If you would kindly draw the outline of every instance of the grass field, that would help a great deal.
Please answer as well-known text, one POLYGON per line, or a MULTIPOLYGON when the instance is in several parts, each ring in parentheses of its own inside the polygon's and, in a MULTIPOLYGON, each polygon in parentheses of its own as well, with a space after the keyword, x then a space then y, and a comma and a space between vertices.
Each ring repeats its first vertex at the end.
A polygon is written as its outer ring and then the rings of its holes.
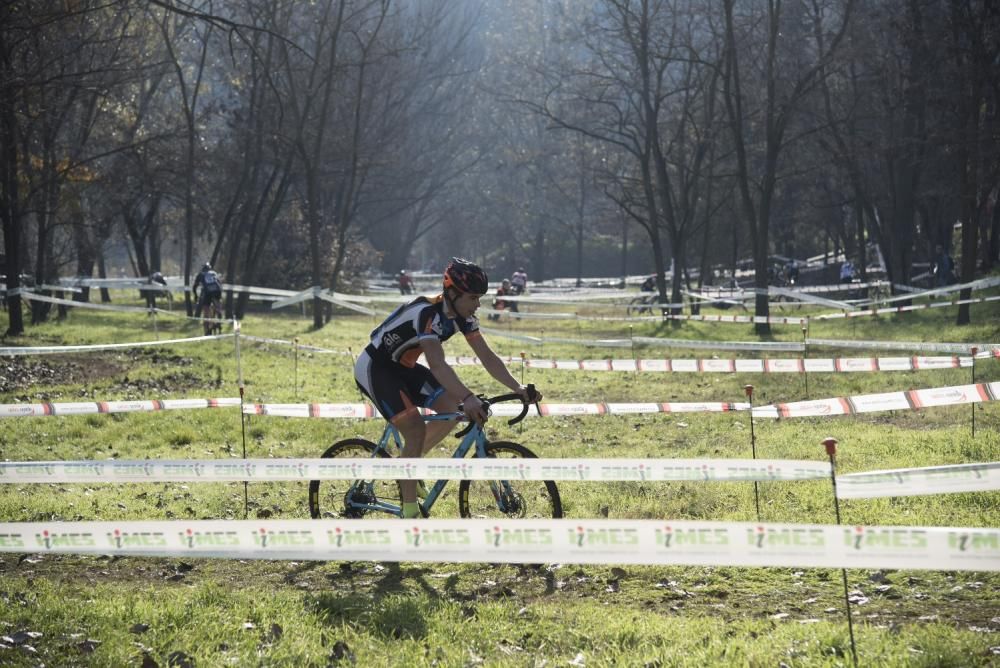
MULTIPOLYGON (((835 666, 851 664, 840 571, 823 569, 379 563, 232 561, 0 554, 0 665, 572 666, 835 666)), ((1000 575, 983 572, 850 570, 848 576, 861 666, 988 666, 1000 659, 1000 575)), ((238 397, 234 342, 228 340, 103 352, 0 358, 0 403, 238 397)), ((839 472, 1000 460, 1000 403, 976 406, 976 436, 971 436, 969 406, 827 418, 755 420, 757 455, 764 458, 823 459, 822 438, 839 439, 839 472)), ((244 441, 236 408, 169 412, 2 419, 0 423, 0 458, 7 460, 226 458, 242 456, 244 441)), ((744 384, 753 384, 757 404, 969 383, 971 370, 820 374, 627 373, 526 369, 514 364, 511 371, 542 389, 547 402, 742 401, 744 384)), ((545 458, 749 458, 751 425, 745 412, 683 414, 531 418, 516 428, 491 420, 490 437, 521 442, 545 458)), ((242 483, 0 485, 0 521, 244 518, 242 483)), ((751 483, 559 483, 568 517, 651 518, 751 521, 756 517, 751 483)), ((243 341, 240 360, 248 402, 358 402, 350 357, 243 341)), ((908 341, 1000 342, 1000 305, 973 305, 973 326, 955 327, 954 308, 931 309, 898 316, 812 323, 811 337, 908 341)), ((505 338, 502 333, 578 339, 630 338, 628 323, 581 321, 502 321, 489 339, 501 355, 568 359, 712 357, 712 351, 649 347, 603 348, 562 343, 533 345, 505 338)), ((841 508, 846 523, 1000 527, 1000 492, 843 501, 841 508)), ((139 341, 196 336, 199 325, 169 316, 149 316, 75 309, 66 320, 28 328, 27 335, 1 345, 59 345, 139 341)), ((245 446, 249 457, 314 457, 341 437, 378 437, 381 422, 247 417, 245 446)), ((319 331, 301 313, 248 315, 242 332, 345 352, 361 350, 375 319, 357 315, 339 315, 319 331)), ((828 482, 761 483, 763 520, 833 523, 828 482)), ((304 483, 252 483, 249 487, 250 518, 308 518, 304 483)), ((702 341, 757 340, 748 324, 634 324, 630 334, 702 341)), ((480 367, 458 367, 467 384, 486 393, 502 392, 480 367)), ((450 485, 433 516, 457 517, 456 486, 450 485)), ((976 381, 1000 381, 1000 360, 977 362, 976 381)), ((799 326, 775 326, 771 341, 802 341, 799 326)), ((880 355, 872 351, 809 349, 809 357, 880 355)), ((454 339, 445 346, 449 354, 467 354, 465 343, 454 339)), ((718 351, 718 358, 761 356, 718 351)), ((446 458, 450 443, 430 455, 446 458)), ((115 303, 134 298, 120 292, 115 303)))

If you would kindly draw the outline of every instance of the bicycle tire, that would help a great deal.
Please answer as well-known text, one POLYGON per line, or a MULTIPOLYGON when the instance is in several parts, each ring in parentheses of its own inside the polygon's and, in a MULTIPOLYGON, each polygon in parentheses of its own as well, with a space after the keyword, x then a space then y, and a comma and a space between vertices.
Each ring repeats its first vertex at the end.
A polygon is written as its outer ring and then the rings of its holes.
POLYGON ((627 317, 635 317, 643 315, 645 313, 652 314, 652 310, 649 305, 650 303, 646 297, 636 297, 631 300, 627 308, 627 317))
MULTIPOLYGON (((462 480, 459 486, 459 515, 464 518, 508 518, 512 517, 559 518, 564 517, 560 496, 555 481, 543 481, 521 480, 514 481, 462 480), (501 510, 496 497, 493 492, 493 487, 498 481, 509 487, 515 481, 517 490, 509 489, 511 508, 506 511, 501 510), (544 512, 531 512, 536 508, 544 508, 544 512)), ((497 441, 486 444, 486 458, 537 458, 533 452, 521 444, 504 441, 497 441)))
MULTIPOLYGON (((369 511, 356 509, 348 510, 345 502, 349 493, 368 501, 382 500, 401 506, 401 497, 397 481, 393 480, 310 480, 308 500, 311 518, 317 519, 322 516, 324 506, 329 508, 328 512, 334 517, 349 519, 364 517, 369 511)), ((334 443, 320 456, 325 459, 336 458, 370 458, 376 451, 381 458, 392 458, 389 454, 370 441, 358 438, 349 438, 334 443)), ((388 517, 392 516, 384 513, 377 513, 388 517)))

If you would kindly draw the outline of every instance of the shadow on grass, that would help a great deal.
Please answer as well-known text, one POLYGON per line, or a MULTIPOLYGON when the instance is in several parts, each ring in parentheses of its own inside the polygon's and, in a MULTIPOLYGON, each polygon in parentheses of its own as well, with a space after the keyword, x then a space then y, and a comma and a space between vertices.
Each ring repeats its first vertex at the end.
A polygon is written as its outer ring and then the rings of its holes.
MULTIPOLYGON (((435 567, 408 567, 392 562, 385 564, 384 572, 369 591, 355 592, 345 595, 329 591, 318 595, 307 605, 330 626, 345 624, 379 636, 384 639, 423 638, 427 633, 426 619, 439 609, 449 605, 460 604, 463 617, 475 617, 477 602, 518 597, 517 593, 501 582, 484 583, 467 593, 458 590, 462 577, 452 572, 444 581, 442 590, 428 583, 427 576, 439 572, 435 567), (424 595, 414 597, 414 585, 424 595)), ((518 564, 511 567, 518 569, 518 581, 523 583, 528 579, 541 578, 544 582, 543 596, 556 594, 556 579, 552 570, 541 564, 518 564)), ((344 563, 341 568, 343 575, 354 576, 362 575, 344 563)), ((502 568, 505 564, 494 564, 493 568, 502 568)))

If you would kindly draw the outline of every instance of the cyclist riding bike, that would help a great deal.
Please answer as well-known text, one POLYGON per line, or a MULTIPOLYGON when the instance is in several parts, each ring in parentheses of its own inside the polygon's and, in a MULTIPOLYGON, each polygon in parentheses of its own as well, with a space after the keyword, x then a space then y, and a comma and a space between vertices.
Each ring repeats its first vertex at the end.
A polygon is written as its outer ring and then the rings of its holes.
MULTIPOLYGON (((488 417, 481 400, 461 380, 445 359, 442 343, 458 332, 462 333, 488 373, 499 382, 534 403, 541 400, 541 392, 530 396, 528 388, 519 384, 482 336, 475 313, 488 289, 488 276, 482 268, 464 259, 452 258, 444 272, 442 293, 433 299, 420 297, 398 308, 371 333, 370 342, 359 357, 355 367, 355 379, 359 388, 372 402, 383 417, 394 425, 403 437, 404 445, 401 456, 405 458, 420 458, 440 442, 455 426, 454 422, 442 421, 425 424, 417 407, 429 408, 438 413, 463 411, 468 419, 482 425, 488 417), (422 353, 429 367, 416 363, 422 353)), ((418 481, 399 480, 404 519, 420 516, 417 500, 418 481)))
POLYGON ((522 294, 526 291, 528 278, 526 273, 523 267, 519 267, 518 270, 513 273, 510 280, 513 291, 512 294, 516 296, 522 294))
MULTIPOLYGON (((192 290, 194 296, 197 301, 196 318, 203 312, 207 312, 209 304, 220 302, 222 295, 222 283, 218 273, 213 270, 210 263, 206 262, 203 266, 201 271, 196 278, 192 290), (198 291, 199 285, 202 288, 200 298, 198 291)), ((217 312, 213 317, 218 317, 217 312)))

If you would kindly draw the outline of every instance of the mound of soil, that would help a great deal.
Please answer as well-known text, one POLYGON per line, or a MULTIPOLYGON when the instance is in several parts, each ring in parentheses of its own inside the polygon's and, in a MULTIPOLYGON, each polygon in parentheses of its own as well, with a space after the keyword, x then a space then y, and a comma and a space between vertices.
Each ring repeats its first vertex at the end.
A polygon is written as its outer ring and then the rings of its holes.
POLYGON ((152 390, 171 391, 207 385, 204 381, 191 371, 176 371, 155 379, 130 379, 127 374, 138 362, 172 368, 192 366, 195 360, 159 350, 137 349, 114 353, 98 353, 82 355, 69 355, 30 357, 14 357, 0 360, 0 394, 22 392, 50 386, 79 384, 86 386, 103 379, 122 378, 112 389, 130 391, 141 391, 152 390))
POLYGON ((93 355, 85 357, 35 358, 15 357, 0 361, 0 393, 23 391, 34 387, 70 384, 85 384, 101 378, 113 377, 123 371, 124 367, 121 363, 106 356, 93 355))

